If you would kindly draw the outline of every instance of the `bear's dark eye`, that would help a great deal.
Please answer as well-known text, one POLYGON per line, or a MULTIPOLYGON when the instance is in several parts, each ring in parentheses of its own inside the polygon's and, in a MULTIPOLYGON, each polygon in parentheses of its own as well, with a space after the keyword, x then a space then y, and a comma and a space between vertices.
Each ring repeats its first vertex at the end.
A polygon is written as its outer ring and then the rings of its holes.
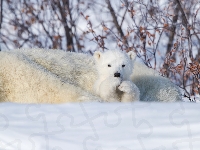
POLYGON ((122 65, 122 67, 125 67, 125 65, 122 65))
POLYGON ((108 67, 111 67, 110 63, 109 65, 108 63, 108 67))

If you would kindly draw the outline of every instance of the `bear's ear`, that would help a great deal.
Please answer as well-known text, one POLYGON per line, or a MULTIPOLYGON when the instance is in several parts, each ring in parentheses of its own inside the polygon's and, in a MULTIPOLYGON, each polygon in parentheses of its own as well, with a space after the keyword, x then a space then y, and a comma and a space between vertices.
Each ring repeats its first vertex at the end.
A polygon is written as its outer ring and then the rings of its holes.
POLYGON ((98 61, 99 61, 101 57, 101 53, 102 54, 100 51, 95 51, 94 55, 93 56, 97 62, 98 61))
POLYGON ((135 52, 131 51, 130 51, 127 53, 129 57, 132 61, 135 61, 136 60, 136 56, 137 56, 135 52))

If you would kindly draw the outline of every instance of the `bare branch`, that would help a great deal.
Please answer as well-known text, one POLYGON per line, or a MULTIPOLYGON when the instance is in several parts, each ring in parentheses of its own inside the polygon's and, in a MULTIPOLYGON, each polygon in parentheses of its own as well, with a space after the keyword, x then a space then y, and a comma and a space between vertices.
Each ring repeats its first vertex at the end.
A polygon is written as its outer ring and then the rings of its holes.
POLYGON ((73 43, 73 39, 72 32, 71 28, 69 27, 67 23, 66 18, 67 15, 65 11, 64 6, 67 5, 68 0, 64 1, 66 0, 63 0, 63 6, 64 4, 63 8, 59 0, 58 4, 57 2, 58 6, 61 16, 65 31, 66 38, 67 48, 68 51, 75 51, 73 43))
POLYGON ((178 0, 176 0, 178 8, 181 12, 183 19, 182 17, 183 21, 183 25, 184 25, 187 30, 188 28, 189 23, 185 13, 181 5, 181 2, 178 0))
MULTIPOLYGON (((113 21, 113 22, 115 25, 117 29, 117 30, 119 33, 122 39, 123 38, 125 37, 121 27, 118 22, 117 19, 116 14, 115 16, 115 12, 110 2, 110 0, 106 0, 107 5, 112 17, 113 21)), ((125 40, 125 41, 128 46, 128 43, 126 39, 125 40)))
MULTIPOLYGON (((0 0, 0 35, 1 37, 1 32, 3 19, 3 0, 0 0)), ((0 46, 0 52, 1 50, 1 44, 0 46)))

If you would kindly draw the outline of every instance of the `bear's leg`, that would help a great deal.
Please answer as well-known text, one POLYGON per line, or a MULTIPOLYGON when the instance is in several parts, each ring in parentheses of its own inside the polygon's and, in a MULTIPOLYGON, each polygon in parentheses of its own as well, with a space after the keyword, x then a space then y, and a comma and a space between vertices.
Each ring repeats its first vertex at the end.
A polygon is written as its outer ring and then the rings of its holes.
POLYGON ((121 102, 126 102, 139 101, 140 97, 140 92, 138 88, 133 82, 129 81, 123 81, 118 88, 119 90, 123 92, 121 99, 121 102))
POLYGON ((121 79, 119 78, 115 78, 111 77, 113 78, 109 78, 101 82, 101 84, 99 86, 99 95, 104 101, 109 102, 118 102, 120 101, 119 97, 117 93, 117 88, 120 84, 121 83, 121 79))

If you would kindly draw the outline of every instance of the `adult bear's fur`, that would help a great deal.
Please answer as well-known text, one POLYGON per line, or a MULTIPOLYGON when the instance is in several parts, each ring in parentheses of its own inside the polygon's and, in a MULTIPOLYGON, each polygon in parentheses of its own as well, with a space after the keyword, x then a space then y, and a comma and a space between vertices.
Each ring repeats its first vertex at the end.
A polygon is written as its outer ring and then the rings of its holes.
MULTIPOLYGON (((97 80, 97 74, 94 60, 92 56, 80 53, 76 53, 66 52, 59 50, 30 49, 19 49, 8 52, 0 52, 0 101, 24 102, 33 103, 52 103, 88 101, 101 101, 99 97, 95 96, 93 89, 94 82, 97 80)), ((133 82, 137 85, 140 90, 140 100, 145 101, 176 101, 181 99, 180 92, 178 87, 165 78, 160 76, 157 72, 149 68, 142 64, 135 63, 133 74, 131 77, 133 82)))
MULTIPOLYGON (((25 55, 17 52, 0 52, 0 93, 1 96, 0 99, 1 102, 5 101, 9 102, 30 103, 55 103, 74 102, 101 101, 101 99, 86 91, 81 88, 72 80, 65 78, 63 79, 57 75, 49 71, 49 70, 35 62, 25 55)), ((58 65, 57 69, 61 69, 58 65)), ((56 70, 56 66, 53 67, 56 70)))

